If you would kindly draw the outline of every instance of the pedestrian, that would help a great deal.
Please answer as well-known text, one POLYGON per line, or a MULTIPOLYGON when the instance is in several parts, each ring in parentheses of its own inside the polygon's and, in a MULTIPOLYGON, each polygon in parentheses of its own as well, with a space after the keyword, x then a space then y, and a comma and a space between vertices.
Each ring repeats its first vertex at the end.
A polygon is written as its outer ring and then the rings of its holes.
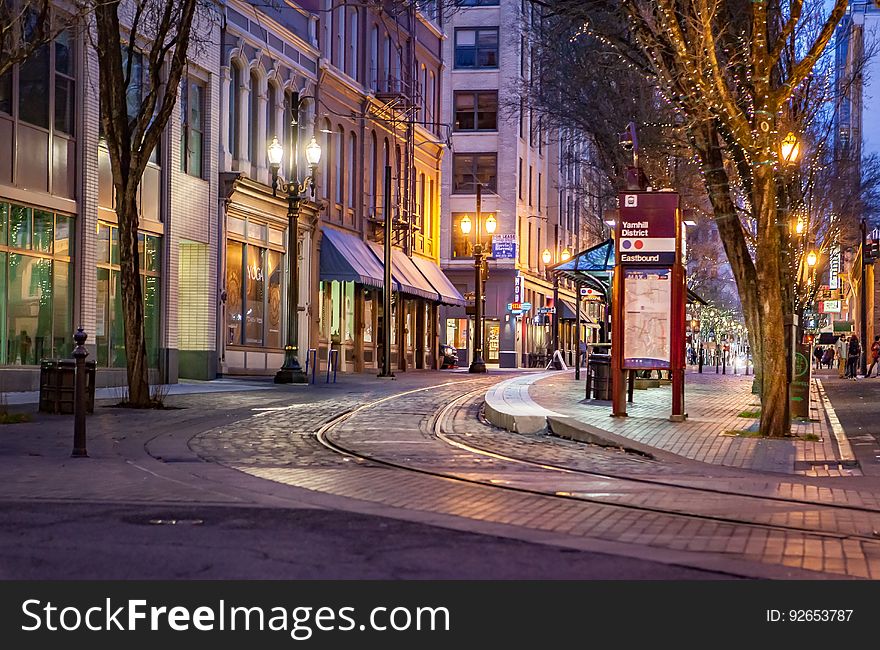
POLYGON ((846 377, 855 380, 857 377, 858 364, 861 356, 861 347, 860 342, 857 336, 851 335, 849 341, 848 345, 847 362, 846 377))
MULTIPOLYGON (((880 359, 880 335, 876 335, 874 340, 872 344, 870 349, 871 355, 871 365, 867 373, 866 377, 871 377, 872 372, 880 359)), ((878 373, 880 373, 880 369, 878 369, 878 373)))
POLYGON ((814 361, 814 367, 818 370, 821 366, 823 355, 823 351, 822 347, 817 345, 814 349, 813 353, 814 361))
POLYGON ((822 366, 830 369, 833 367, 835 355, 835 348, 831 346, 827 346, 825 350, 822 360, 822 366))
POLYGON ((838 368, 838 374, 839 378, 844 378, 844 372, 847 355, 847 341, 845 336, 841 335, 836 343, 838 368))

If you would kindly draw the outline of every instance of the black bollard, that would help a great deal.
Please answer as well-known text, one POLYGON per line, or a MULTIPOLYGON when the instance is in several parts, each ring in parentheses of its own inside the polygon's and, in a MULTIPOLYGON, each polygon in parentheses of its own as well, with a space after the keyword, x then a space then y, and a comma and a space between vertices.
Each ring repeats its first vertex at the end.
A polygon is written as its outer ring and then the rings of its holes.
POLYGON ((726 351, 722 356, 722 374, 726 374, 726 366, 727 356, 726 351))
POLYGON ((84 346, 87 336, 81 326, 74 335, 75 347, 73 353, 76 364, 74 404, 74 443, 71 457, 88 457, 86 446, 86 375, 85 362, 88 352, 84 346))

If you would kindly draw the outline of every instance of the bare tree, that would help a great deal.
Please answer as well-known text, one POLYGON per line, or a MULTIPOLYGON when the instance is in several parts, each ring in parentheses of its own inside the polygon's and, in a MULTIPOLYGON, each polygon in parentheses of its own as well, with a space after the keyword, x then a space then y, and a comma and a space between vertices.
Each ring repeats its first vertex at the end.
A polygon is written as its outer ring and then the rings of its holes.
POLYGON ((64 5, 48 0, 0 0, 0 77, 10 72, 13 66, 24 62, 53 40, 62 32, 78 24, 89 8, 77 1, 64 5))
POLYGON ((200 8, 199 0, 100 0, 93 3, 94 21, 93 45, 97 52, 101 79, 99 88, 103 136, 109 151, 119 231, 119 254, 129 406, 142 408, 154 405, 150 393, 144 327, 144 302, 139 270, 138 235, 139 220, 138 191, 147 163, 158 145, 176 104, 180 82, 186 66, 191 42, 200 32, 199 18, 210 20, 210 7, 200 8))
POLYGON ((531 0, 554 15, 576 20, 586 35, 600 39, 628 64, 647 73, 682 123, 687 139, 696 155, 714 217, 736 280, 755 358, 761 371, 762 433, 775 437, 790 434, 785 316, 791 305, 792 281, 788 257, 789 231, 780 221, 779 198, 782 175, 778 145, 798 116, 792 112, 792 99, 813 76, 814 70, 847 6, 846 0, 835 0, 827 14, 818 2, 805 9, 803 1, 759 3, 742 0, 635 0, 576 2, 569 0, 531 0))

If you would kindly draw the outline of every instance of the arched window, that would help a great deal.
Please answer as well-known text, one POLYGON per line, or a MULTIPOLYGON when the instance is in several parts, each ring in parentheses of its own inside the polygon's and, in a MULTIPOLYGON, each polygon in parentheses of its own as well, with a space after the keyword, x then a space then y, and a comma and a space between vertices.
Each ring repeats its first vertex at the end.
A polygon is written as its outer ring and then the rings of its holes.
POLYGON ((346 64, 346 71, 353 79, 358 79, 358 56, 359 52, 358 48, 359 40, 358 17, 358 9, 355 7, 349 8, 348 27, 349 34, 348 39, 348 54, 346 64))
POLYGON ((433 124, 436 111, 436 99, 437 95, 436 88, 436 79, 433 69, 429 73, 428 89, 427 90, 428 94, 427 111, 427 121, 429 125, 429 129, 434 130, 433 124))
POLYGON ((258 150, 257 143, 260 136, 259 131, 259 120, 258 118, 259 112, 260 80, 256 71, 252 71, 250 75, 250 110, 249 114, 250 132, 248 151, 249 159, 252 163, 256 163, 256 154, 258 150))
POLYGON ((379 77, 379 31, 378 26, 374 25, 372 29, 371 35, 370 68, 369 72, 370 78, 368 82, 370 87, 376 90, 377 88, 377 81, 379 77))
POLYGON ((346 29, 346 7, 342 3, 336 10, 335 30, 336 34, 335 55, 335 63, 339 69, 345 70, 345 59, 346 49, 345 45, 346 29))
POLYGON ((344 193, 345 189, 344 178, 344 174, 345 168, 344 164, 345 132, 343 127, 339 126, 334 136, 336 141, 334 145, 336 153, 335 166, 334 170, 335 176, 335 199, 338 204, 344 207, 344 193))
POLYGON ((379 173, 377 196, 381 199, 380 204, 383 215, 387 214, 388 205, 386 204, 390 201, 390 197, 385 197, 385 175, 386 171, 391 165, 390 155, 391 156, 389 140, 385 137, 383 147, 383 165, 379 173))
POLYGON ((233 159, 239 158, 241 153, 240 140, 240 99, 242 80, 241 68, 237 63, 233 61, 230 67, 229 106, 229 129, 228 138, 229 150, 233 159))
POLYGON ((323 125, 321 137, 323 168, 323 196, 329 200, 332 195, 331 184, 331 169, 333 169, 332 161, 334 157, 334 153, 330 145, 331 143, 332 127, 329 119, 325 119, 323 125))
POLYGON ((388 33, 386 32, 385 37, 385 41, 383 61, 383 72, 382 77, 384 88, 386 91, 391 89, 391 71, 392 49, 391 39, 388 33))
POLYGON ((422 85, 421 92, 421 108, 422 122, 426 124, 428 120, 427 115, 428 89, 428 74, 426 66, 422 63, 421 67, 422 79, 420 80, 422 85))
POLYGON ((433 178, 430 178, 427 196, 427 204, 425 212, 425 222, 424 231, 425 237, 429 239, 433 237, 434 209, 434 202, 435 182, 433 178))
POLYGON ((278 137, 280 142, 283 141, 282 133, 279 133, 276 119, 277 111, 277 100, 278 96, 276 83, 269 80, 267 88, 266 121, 266 140, 271 141, 272 137, 278 137))
POLYGON ((419 196, 418 215, 417 225, 420 230, 422 235, 424 235, 426 201, 426 177, 424 173, 419 174, 419 196))
POLYGON ((370 155, 368 159, 369 177, 369 186, 368 190, 370 195, 370 202, 369 206, 374 217, 378 216, 377 205, 378 190, 377 181, 379 176, 378 163, 377 139, 375 131, 371 131, 370 144, 370 155))
POLYGON ((349 208, 354 208, 356 197, 359 195, 357 182, 358 178, 357 167, 357 135, 352 131, 349 136, 349 185, 348 200, 347 204, 349 208))

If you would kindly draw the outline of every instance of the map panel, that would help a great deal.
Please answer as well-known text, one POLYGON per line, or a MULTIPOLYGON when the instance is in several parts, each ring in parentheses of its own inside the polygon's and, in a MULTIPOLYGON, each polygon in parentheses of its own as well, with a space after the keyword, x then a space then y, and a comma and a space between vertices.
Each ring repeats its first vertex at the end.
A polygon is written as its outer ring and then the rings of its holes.
POLYGON ((624 300, 625 320, 624 343, 624 369, 670 369, 671 309, 671 296, 672 292, 671 269, 626 269, 624 281, 624 300))

